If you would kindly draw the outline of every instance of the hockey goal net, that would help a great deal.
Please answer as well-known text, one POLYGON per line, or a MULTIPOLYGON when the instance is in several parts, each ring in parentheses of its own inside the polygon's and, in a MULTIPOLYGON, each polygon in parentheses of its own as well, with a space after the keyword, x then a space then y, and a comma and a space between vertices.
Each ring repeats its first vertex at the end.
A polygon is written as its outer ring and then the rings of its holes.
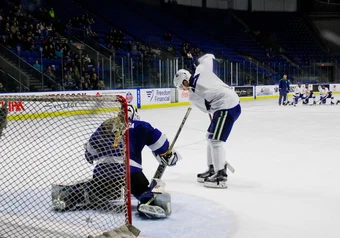
MULTIPOLYGON (((96 236, 120 226, 131 223, 131 205, 129 189, 128 128, 127 107, 125 99, 120 96, 0 96, 0 237, 86 237, 90 235, 96 236), (93 133, 107 120, 115 118, 116 128, 119 128, 119 133, 115 132, 115 140, 118 144, 120 165, 119 169, 109 171, 111 178, 113 172, 122 179, 115 180, 115 187, 121 188, 117 191, 120 195, 108 201, 108 205, 95 207, 91 207, 91 194, 95 192, 96 184, 91 185, 92 190, 88 191, 87 182, 93 180, 93 172, 96 164, 89 164, 85 158, 86 144, 93 133), (75 200, 79 199, 84 202, 85 206, 75 207, 69 210, 61 211, 54 208, 52 201, 52 192, 57 193, 53 189, 66 189, 77 184, 74 193, 66 192, 68 197, 72 202, 72 196, 76 196, 75 200)), ((101 185, 96 193, 100 193, 101 185)))

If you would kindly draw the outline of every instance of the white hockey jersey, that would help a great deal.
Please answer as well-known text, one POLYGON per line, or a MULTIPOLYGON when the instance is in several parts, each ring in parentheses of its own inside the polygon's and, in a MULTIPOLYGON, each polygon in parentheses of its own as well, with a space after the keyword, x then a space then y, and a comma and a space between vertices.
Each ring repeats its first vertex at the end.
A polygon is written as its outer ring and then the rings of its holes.
POLYGON ((319 84, 318 89, 320 93, 320 95, 325 96, 329 95, 328 94, 328 90, 329 91, 327 87, 326 87, 323 89, 319 84))
POLYGON ((301 91, 304 97, 308 97, 310 95, 310 91, 309 88, 303 87, 301 91))
POLYGON ((239 97, 236 92, 213 73, 213 63, 214 55, 210 54, 207 54, 198 59, 199 64, 196 69, 191 84, 190 82, 191 89, 190 87, 191 94, 190 92, 189 98, 190 102, 204 112, 208 112, 213 113, 219 110, 232 108, 238 105, 240 101, 239 97), (207 110, 206 104, 209 104, 211 110, 207 110))
POLYGON ((295 95, 300 96, 298 95, 302 94, 302 88, 298 86, 296 86, 294 92, 295 95))

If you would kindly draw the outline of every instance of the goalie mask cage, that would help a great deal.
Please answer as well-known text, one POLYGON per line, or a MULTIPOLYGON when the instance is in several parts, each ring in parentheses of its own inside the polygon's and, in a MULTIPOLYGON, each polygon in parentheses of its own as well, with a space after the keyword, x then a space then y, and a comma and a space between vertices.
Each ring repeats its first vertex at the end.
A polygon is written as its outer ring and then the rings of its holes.
MULTIPOLYGON (((45 237, 86 237, 90 235, 96 236, 126 224, 131 224, 131 204, 129 164, 127 103, 122 96, 0 96, 0 237, 10 238, 15 237, 45 237), (91 136, 104 121, 111 118, 115 118, 115 124, 120 133, 115 132, 115 137, 119 142, 120 167, 116 173, 122 177, 115 182, 120 189, 120 196, 108 201, 108 205, 100 208, 90 208, 79 207, 75 209, 64 211, 57 211, 52 205, 52 188, 56 185, 64 185, 68 187, 92 179, 95 164, 89 164, 85 158, 86 144, 91 136)), ((91 197, 93 190, 86 194, 91 197)), ((81 188, 81 192, 88 191, 81 188)), ((95 184, 92 189, 96 189, 95 184)))

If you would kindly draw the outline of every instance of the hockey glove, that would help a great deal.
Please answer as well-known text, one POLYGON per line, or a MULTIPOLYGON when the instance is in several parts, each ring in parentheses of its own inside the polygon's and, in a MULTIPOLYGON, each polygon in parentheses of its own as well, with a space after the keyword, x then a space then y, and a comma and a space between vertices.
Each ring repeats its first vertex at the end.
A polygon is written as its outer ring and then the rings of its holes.
POLYGON ((178 156, 176 152, 169 151, 171 152, 168 152, 164 154, 160 155, 160 156, 162 163, 166 164, 168 166, 172 166, 176 165, 176 164, 178 160, 178 156))

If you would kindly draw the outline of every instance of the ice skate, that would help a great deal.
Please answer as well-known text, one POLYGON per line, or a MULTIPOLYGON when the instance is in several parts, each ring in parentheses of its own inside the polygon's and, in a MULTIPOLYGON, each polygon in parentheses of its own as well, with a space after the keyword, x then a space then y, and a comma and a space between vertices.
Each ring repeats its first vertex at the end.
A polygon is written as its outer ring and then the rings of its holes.
POLYGON ((226 185, 227 179, 227 175, 225 169, 225 168, 223 169, 218 171, 213 175, 206 179, 205 183, 204 181, 204 185, 205 187, 214 188, 227 188, 227 183, 226 185))
POLYGON ((197 180, 199 183, 203 183, 207 178, 211 176, 215 173, 214 170, 213 165, 209 165, 209 167, 207 171, 206 172, 197 174, 197 180))

